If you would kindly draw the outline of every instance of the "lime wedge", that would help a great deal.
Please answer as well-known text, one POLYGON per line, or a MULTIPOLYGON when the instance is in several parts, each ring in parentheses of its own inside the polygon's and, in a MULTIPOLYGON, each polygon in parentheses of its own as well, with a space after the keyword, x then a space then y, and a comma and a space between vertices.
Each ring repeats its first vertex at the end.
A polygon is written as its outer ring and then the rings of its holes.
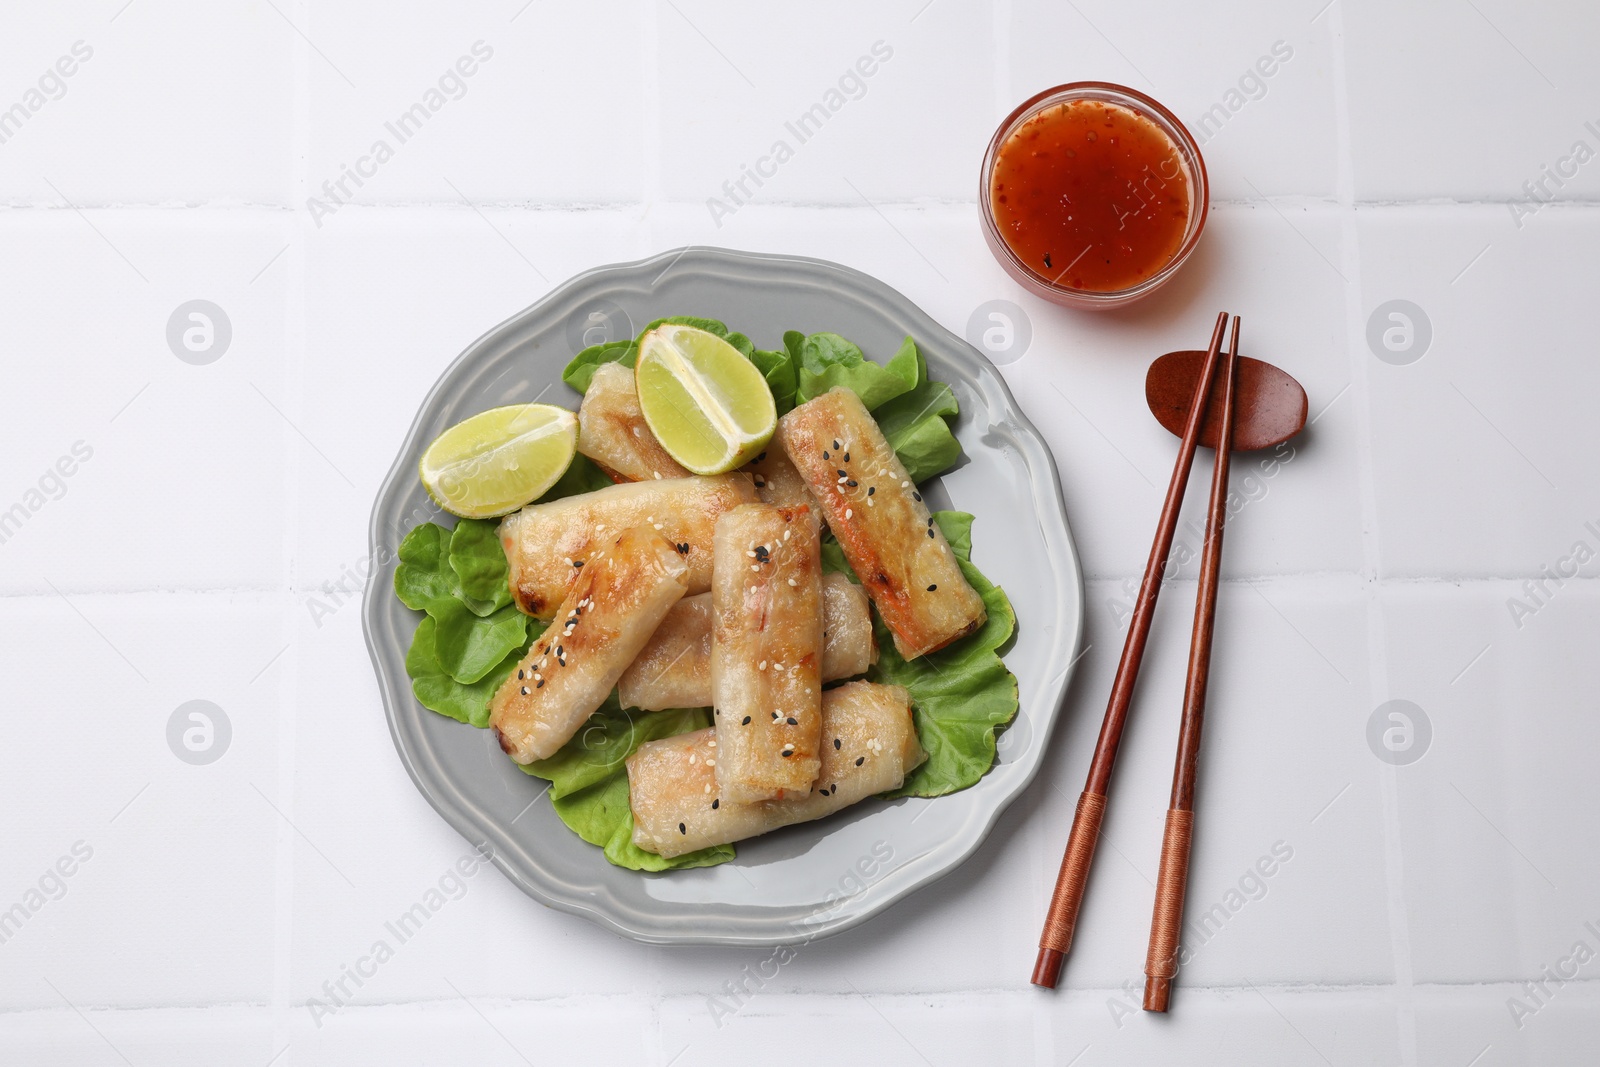
POLYGON ((681 465, 699 475, 720 474, 737 468, 762 451, 776 429, 776 409, 772 393, 760 371, 733 346, 715 334, 690 326, 665 324, 641 337, 635 372, 640 407, 649 428, 669 454, 681 465))
POLYGON ((566 472, 575 455, 578 423, 575 413, 553 405, 530 403, 497 408, 479 413, 446 430, 425 450, 419 465, 421 479, 429 494, 447 511, 464 518, 485 519, 507 514, 540 497, 566 472))

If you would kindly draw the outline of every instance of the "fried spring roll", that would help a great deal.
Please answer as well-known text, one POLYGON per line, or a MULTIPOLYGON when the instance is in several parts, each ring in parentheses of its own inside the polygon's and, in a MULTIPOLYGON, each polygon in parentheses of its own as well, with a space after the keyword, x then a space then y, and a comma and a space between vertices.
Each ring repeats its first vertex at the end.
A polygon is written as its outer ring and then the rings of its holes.
POLYGON ((811 509, 755 504, 733 508, 718 520, 715 533, 711 686, 720 758, 716 762, 720 791, 732 802, 747 802, 807 795, 817 774, 823 634, 819 530, 811 509))
POLYGON ((722 750, 712 728, 653 741, 643 744, 627 761, 636 846, 668 858, 711 846, 746 839, 786 825, 822 818, 877 793, 897 788, 925 756, 917 739, 907 690, 858 680, 823 693, 822 720, 824 742, 817 786, 808 797, 743 804, 722 799, 716 776, 722 750))
MULTIPOLYGON (((677 602, 617 684, 622 705, 649 711, 712 705, 711 675, 712 619, 711 594, 699 594, 677 602)), ((820 672, 824 683, 864 674, 877 659, 877 648, 872 628, 866 593, 842 574, 830 573, 822 576, 824 640, 820 672)))
POLYGON ((661 445, 645 422, 639 403, 632 369, 614 361, 597 368, 579 409, 579 431, 577 451, 594 461, 616 482, 639 481, 686 477, 691 473, 678 464, 661 445))
POLYGON ((554 755, 606 699, 615 683, 668 611, 684 595, 687 566, 677 548, 659 533, 645 526, 626 530, 592 555, 560 606, 556 620, 533 644, 513 675, 508 676, 490 702, 490 722, 504 751, 522 765, 554 755))
POLYGON ((756 490, 762 502, 782 506, 811 505, 813 501, 805 481, 778 443, 774 441, 767 450, 742 469, 753 474, 756 490))
POLYGON ((499 536, 509 564, 509 585, 515 603, 526 613, 548 621, 591 554, 631 526, 649 526, 679 548, 688 567, 686 579, 689 594, 706 592, 711 584, 713 531, 718 517, 733 506, 757 500, 751 477, 745 473, 620 484, 546 503, 534 503, 501 520, 499 536))
POLYGON ((957 559, 899 459, 854 391, 838 386, 787 413, 779 422, 778 436, 787 454, 806 480, 823 516, 893 635, 897 651, 909 660, 939 649, 979 628, 987 618, 984 603, 962 574, 957 559))

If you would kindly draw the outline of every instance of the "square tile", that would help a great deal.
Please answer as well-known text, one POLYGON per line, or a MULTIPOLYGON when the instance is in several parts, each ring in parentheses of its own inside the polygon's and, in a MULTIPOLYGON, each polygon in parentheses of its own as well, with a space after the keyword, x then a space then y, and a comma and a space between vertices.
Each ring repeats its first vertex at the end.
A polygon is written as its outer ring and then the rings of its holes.
MULTIPOLYGON (((1600 446, 1600 434, 1584 403, 1600 386, 1600 368, 1573 353, 1572 340, 1589 330, 1584 283, 1600 217, 1587 211, 1539 218, 1518 234, 1493 207, 1366 210, 1358 213, 1362 274, 1361 311, 1378 348, 1364 336, 1350 339, 1371 394, 1371 450, 1382 573, 1399 578, 1527 576, 1558 564, 1582 538, 1600 547, 1586 523, 1600 524, 1600 508, 1586 489, 1592 482, 1587 460, 1600 446)), ((1582 573, 1600 573, 1592 563, 1582 573)))
POLYGON ((59 204, 64 196, 79 205, 232 203, 284 205, 289 202, 294 151, 293 56, 298 39, 286 20, 293 5, 197 6, 174 0, 143 0, 135 5, 118 2, 73 7, 43 6, 17 12, 0 47, 0 60, 16 75, 1 107, 11 118, 0 126, 0 199, 29 204, 59 204))

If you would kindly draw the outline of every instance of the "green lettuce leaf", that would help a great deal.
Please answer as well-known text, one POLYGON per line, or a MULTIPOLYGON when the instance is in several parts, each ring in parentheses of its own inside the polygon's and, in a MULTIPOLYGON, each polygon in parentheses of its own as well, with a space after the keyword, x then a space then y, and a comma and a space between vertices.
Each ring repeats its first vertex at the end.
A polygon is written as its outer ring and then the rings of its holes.
POLYGON ((411 610, 423 611, 454 598, 456 577, 447 565, 450 531, 433 523, 423 523, 409 531, 399 546, 394 582, 396 595, 411 610))
POLYGON ((961 448, 951 431, 948 419, 958 414, 960 408, 949 385, 924 379, 916 388, 884 404, 873 413, 880 428, 907 470, 911 479, 919 484, 947 469, 960 457, 961 448))
POLYGON ((454 599, 435 606, 427 615, 435 624, 434 650, 437 660, 444 672, 457 681, 469 685, 479 681, 489 674, 514 650, 526 647, 529 642, 529 617, 514 606, 506 606, 485 617, 478 616, 462 601, 454 599))
POLYGON ((797 365, 796 403, 803 403, 841 384, 855 391, 869 411, 916 388, 922 377, 922 359, 912 339, 908 337, 888 364, 881 365, 868 360, 857 345, 836 334, 826 332, 807 335, 790 330, 784 334, 785 347, 797 365))
POLYGON ((489 719, 489 701, 494 692, 515 667, 525 649, 516 649, 478 681, 469 685, 458 682, 443 670, 435 652, 435 624, 433 618, 425 616, 419 624, 406 658, 406 670, 412 681, 412 692, 424 707, 478 728, 486 727, 489 719))
POLYGON ((868 680, 907 687, 913 700, 919 741, 930 756, 899 789, 883 794, 887 799, 902 796, 935 797, 973 786, 992 766, 996 755, 995 729, 1011 721, 1019 707, 1017 682, 997 654, 1008 644, 1015 631, 1015 617, 1007 596, 969 562, 972 515, 958 512, 937 512, 934 516, 958 556, 963 573, 984 601, 989 616, 981 630, 938 652, 907 662, 898 655, 890 633, 875 611, 874 626, 880 649, 880 661, 868 672, 868 680))
POLYGON ((780 418, 796 405, 796 368, 792 358, 787 351, 762 350, 756 349, 747 355, 762 373, 773 395, 778 414, 780 418))
POLYGON ((598 366, 610 362, 619 362, 628 367, 634 366, 638 348, 636 340, 621 340, 594 345, 581 350, 569 363, 562 373, 562 380, 580 393, 586 393, 598 366))
POLYGON ((497 535, 498 521, 461 519, 450 536, 448 560, 456 579, 455 595, 475 614, 481 617, 488 616, 511 603, 508 565, 497 535))
POLYGON ((552 804, 559 818, 586 841, 602 847, 609 862, 629 869, 655 871, 716 865, 735 857, 732 845, 715 846, 669 860, 635 847, 632 841, 633 826, 625 761, 642 743, 711 726, 711 709, 683 709, 654 712, 623 711, 614 693, 562 749, 550 758, 521 768, 525 773, 551 781, 552 804))

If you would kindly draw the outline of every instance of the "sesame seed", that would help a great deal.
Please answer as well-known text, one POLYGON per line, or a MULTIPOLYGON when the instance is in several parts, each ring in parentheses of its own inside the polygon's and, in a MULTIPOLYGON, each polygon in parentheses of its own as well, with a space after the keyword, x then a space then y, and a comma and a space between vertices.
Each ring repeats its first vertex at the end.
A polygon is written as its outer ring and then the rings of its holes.
POLYGON ((870 487, 869 485, 868 490, 868 496, 870 497, 875 494, 875 487, 870 487))
POLYGON ((822 456, 825 460, 830 458, 830 454, 827 450, 823 450, 822 456))
POLYGON ((850 462, 850 454, 847 450, 842 457, 846 463, 850 462))
POLYGON ((747 715, 743 719, 741 725, 749 725, 751 721, 751 717, 747 715))
POLYGON ((681 835, 686 835, 686 826, 684 822, 680 822, 678 826, 681 835))
POLYGON ((918 502, 922 502, 922 498, 919 492, 913 492, 912 495, 914 500, 918 502))
POLYGON ((930 584, 925 591, 931 592, 936 591, 938 585, 934 584, 930 584))
POLYGON ((833 440, 833 448, 838 451, 841 447, 839 440, 833 440))
POLYGON ((787 580, 788 586, 793 587, 797 587, 797 582, 793 577, 787 580))
POLYGON ((903 480, 901 483, 901 488, 909 488, 912 483, 908 480, 903 480))
POLYGON ((600 524, 596 526, 596 533, 603 533, 606 528, 605 524, 600 524))
POLYGON ((864 756, 858 757, 855 761, 855 766, 861 766, 864 762, 864 756))
POLYGON ((784 541, 788 541, 791 535, 791 531, 786 529, 784 532, 783 539, 784 541))
POLYGON ((713 748, 717 748, 717 742, 714 740, 710 740, 708 743, 708 747, 713 748))
POLYGON ((530 694, 529 688, 525 686, 520 688, 520 695, 526 696, 530 694))
POLYGON ((517 676, 518 680, 523 680, 525 676, 524 669, 518 669, 517 676))
POLYGON ((798 725, 797 719, 793 717, 790 717, 786 720, 788 725, 793 726, 798 725))
POLYGON ((847 521, 853 517, 853 509, 847 508, 845 511, 844 517, 847 521))
POLYGON ((709 794, 712 788, 710 783, 706 783, 704 787, 704 793, 709 794))
POLYGON ((935 535, 934 531, 930 526, 927 531, 927 536, 934 539, 935 535))
POLYGON ((713 801, 711 806, 713 810, 718 809, 720 802, 720 798, 713 799, 713 801))
POLYGON ((535 688, 542 688, 545 684, 544 680, 541 679, 536 682, 535 688))
POLYGON ((662 474, 658 471, 653 472, 653 478, 657 480, 661 480, 663 478, 662 474))
POLYGON ((664 529, 663 524, 657 523, 652 526, 656 531, 660 531, 664 529))
POLYGON ((584 565, 584 561, 580 560, 573 561, 574 568, 582 568, 584 565))
POLYGON ((715 766, 716 762, 714 758, 708 757, 705 762, 706 762, 707 766, 715 766))
POLYGON ((875 501, 869 496, 868 501, 867 499, 867 504, 869 508, 875 506, 875 501))
POLYGON ((767 660, 761 660, 758 665, 758 670, 762 671, 766 670, 767 666, 767 660))
POLYGON ((698 763, 698 757, 695 753, 691 753, 688 761, 691 766, 698 763))
POLYGON ((764 488, 767 484, 765 479, 761 475, 756 475, 754 479, 754 483, 757 488, 764 488))
POLYGON ((756 458, 754 462, 759 463, 764 461, 767 456, 767 452, 763 450, 756 458))
POLYGON ((838 751, 841 747, 841 739, 836 737, 833 741, 834 748, 838 751))
POLYGON ((854 480, 847 480, 845 485, 852 488, 857 487, 858 483, 854 480))
POLYGON ((760 564, 751 564, 750 569, 754 572, 759 572, 760 568, 760 564))
POLYGON ((687 543, 681 543, 676 546, 679 553, 687 556, 691 546, 687 543))
POLYGON ((753 550, 747 550, 746 553, 747 557, 752 558, 756 558, 756 552, 753 550))
POLYGON ((836 472, 839 478, 843 479, 848 477, 847 472, 842 469, 836 469, 836 472))

